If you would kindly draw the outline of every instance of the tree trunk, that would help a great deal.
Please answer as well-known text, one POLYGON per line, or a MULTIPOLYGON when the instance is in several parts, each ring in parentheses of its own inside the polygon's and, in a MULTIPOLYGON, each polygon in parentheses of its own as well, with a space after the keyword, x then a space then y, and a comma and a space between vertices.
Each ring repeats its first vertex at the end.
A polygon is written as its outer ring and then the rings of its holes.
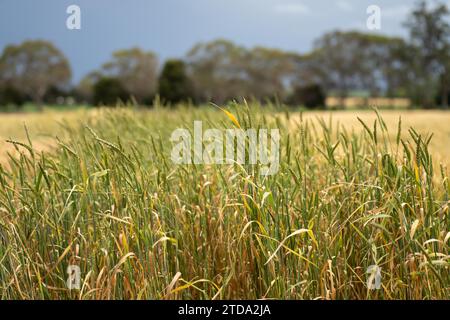
POLYGON ((34 98, 34 103, 35 103, 38 110, 38 111, 42 112, 44 107, 43 100, 45 95, 45 91, 47 91, 43 88, 39 88, 35 93, 34 98))

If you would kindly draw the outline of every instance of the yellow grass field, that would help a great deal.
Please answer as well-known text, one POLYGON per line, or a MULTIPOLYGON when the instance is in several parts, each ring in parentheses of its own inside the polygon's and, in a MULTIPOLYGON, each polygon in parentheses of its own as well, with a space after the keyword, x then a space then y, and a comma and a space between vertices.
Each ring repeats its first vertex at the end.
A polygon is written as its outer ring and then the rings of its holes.
MULTIPOLYGON (((61 130, 61 122, 67 122, 68 124, 81 121, 88 116, 92 116, 97 110, 79 110, 77 111, 48 111, 41 113, 17 114, 0 114, 0 162, 4 162, 8 151, 14 151, 13 146, 5 141, 8 139, 23 141, 27 137, 23 126, 26 125, 28 129, 33 142, 33 146, 38 150, 49 150, 54 143, 54 138, 61 130)), ((381 112, 391 134, 395 135, 397 125, 400 116, 402 118, 403 136, 407 136, 407 128, 412 127, 422 134, 433 133, 434 136, 430 144, 430 149, 437 163, 441 162, 448 166, 450 163, 450 112, 446 111, 425 111, 421 110, 413 111, 396 111, 390 110, 381 112)), ((363 128, 357 119, 357 116, 367 123, 372 123, 376 118, 375 112, 369 111, 320 111, 304 112, 304 118, 314 119, 318 117, 327 120, 331 119, 335 122, 358 131, 363 128)), ((297 120, 295 116, 291 118, 294 123, 297 120)), ((152 111, 141 111, 144 112, 154 112, 152 111)), ((299 119, 300 114, 296 115, 299 119)))

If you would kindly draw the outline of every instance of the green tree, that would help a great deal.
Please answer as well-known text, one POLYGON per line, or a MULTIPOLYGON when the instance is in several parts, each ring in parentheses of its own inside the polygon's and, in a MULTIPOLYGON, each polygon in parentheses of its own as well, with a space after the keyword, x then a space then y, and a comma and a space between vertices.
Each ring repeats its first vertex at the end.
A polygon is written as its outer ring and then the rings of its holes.
POLYGON ((401 39, 357 32, 343 32, 337 31, 326 34, 315 42, 315 50, 304 61, 304 69, 313 75, 313 80, 320 83, 327 91, 335 91, 342 98, 346 98, 351 90, 366 90, 373 96, 384 94, 393 95, 401 90, 401 86, 406 83, 400 71, 405 69, 404 59, 405 42, 401 39))
POLYGON ((258 100, 262 100, 276 98, 283 100, 287 94, 288 88, 292 83, 298 70, 296 68, 296 63, 299 58, 297 54, 286 52, 280 50, 260 47, 257 47, 247 51, 246 58, 243 65, 243 71, 248 80, 247 85, 247 93, 258 100))
POLYGON ((129 100, 129 94, 118 79, 105 77, 98 80, 95 84, 93 88, 93 101, 95 105, 100 105, 115 106, 119 102, 123 102, 129 100))
POLYGON ((289 85, 295 77, 298 55, 277 50, 259 47, 249 49, 236 45, 229 41, 223 40, 217 40, 212 42, 197 44, 187 55, 188 73, 193 82, 198 99, 204 101, 213 101, 217 103, 223 103, 227 101, 242 98, 254 98, 258 100, 263 100, 276 97, 283 99, 289 85))
POLYGON ((174 104, 187 101, 192 98, 192 87, 189 79, 186 73, 186 67, 184 62, 180 60, 168 60, 165 64, 159 78, 159 95, 163 102, 174 104))
POLYGON ((225 40, 217 40, 209 43, 201 43, 193 47, 188 54, 186 60, 188 64, 188 74, 193 83, 196 99, 203 102, 210 102, 221 103, 244 96, 246 81, 243 74, 240 72, 243 68, 243 64, 245 53, 245 49, 236 45, 229 41, 225 40))
POLYGON ((409 18, 405 24, 409 31, 411 45, 414 56, 412 60, 411 68, 414 74, 416 87, 416 92, 421 92, 422 102, 426 108, 434 106, 434 95, 440 90, 443 105, 448 107, 448 100, 450 69, 450 26, 448 22, 449 10, 445 4, 440 4, 429 8, 426 1, 420 1, 412 12, 409 18))
POLYGON ((138 103, 142 103, 147 100, 153 97, 157 89, 158 73, 158 61, 155 54, 152 52, 145 52, 138 48, 127 49, 114 52, 112 60, 104 64, 99 72, 104 77, 115 78, 120 81, 123 87, 136 99, 138 103))
POLYGON ((326 97, 324 92, 320 85, 316 84, 311 84, 311 85, 295 87, 292 93, 289 97, 287 101, 288 105, 299 106, 305 106, 306 108, 313 109, 318 108, 325 107, 326 101, 326 97))
POLYGON ((9 86, 3 86, 5 87, 0 87, 0 108, 8 109, 7 108, 7 107, 12 106, 20 108, 25 102, 26 98, 21 92, 14 88, 9 86))
POLYGON ((53 87, 62 89, 67 87, 71 78, 71 69, 65 55, 50 43, 45 41, 27 41, 19 45, 10 45, 5 48, 0 59, 0 85, 7 87, 11 87, 25 95, 29 96, 38 106, 42 107, 43 99, 49 89, 53 87))
POLYGON ((77 86, 74 89, 74 93, 76 98, 78 102, 85 103, 94 103, 94 87, 97 82, 103 77, 101 73, 97 71, 91 72, 81 79, 77 86))

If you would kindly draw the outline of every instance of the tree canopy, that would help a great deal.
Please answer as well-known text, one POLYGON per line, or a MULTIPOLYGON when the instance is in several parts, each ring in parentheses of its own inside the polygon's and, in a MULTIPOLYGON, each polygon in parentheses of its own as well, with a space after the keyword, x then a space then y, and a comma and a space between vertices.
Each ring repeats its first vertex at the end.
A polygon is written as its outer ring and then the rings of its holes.
POLYGON ((14 88, 28 96, 38 105, 42 104, 44 96, 51 87, 62 88, 67 87, 71 78, 71 71, 69 63, 63 53, 50 43, 45 41, 26 41, 19 45, 10 45, 5 48, 0 59, 0 86, 5 87, 14 88))
POLYGON ((192 86, 189 78, 186 73, 186 66, 183 60, 168 60, 165 64, 159 78, 159 83, 158 92, 161 99, 164 103, 176 104, 181 102, 185 102, 193 99, 192 92, 192 86))
POLYGON ((154 96, 157 88, 158 70, 158 61, 156 55, 152 52, 146 52, 138 48, 133 48, 126 50, 114 51, 112 60, 104 64, 99 72, 101 74, 105 77, 114 78, 120 81, 122 85, 127 91, 131 95, 140 103, 154 96))

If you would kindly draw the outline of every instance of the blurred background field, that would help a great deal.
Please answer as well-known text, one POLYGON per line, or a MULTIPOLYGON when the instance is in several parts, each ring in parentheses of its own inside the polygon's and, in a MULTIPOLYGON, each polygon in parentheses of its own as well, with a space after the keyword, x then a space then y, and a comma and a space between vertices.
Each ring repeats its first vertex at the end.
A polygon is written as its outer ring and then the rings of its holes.
MULTIPOLYGON (((51 150, 55 143, 55 138, 62 130, 62 124, 81 123, 88 118, 100 113, 100 109, 73 108, 67 111, 46 108, 44 112, 0 114, 0 143, 1 149, 0 158, 3 162, 7 156, 7 152, 13 152, 14 148, 12 144, 6 143, 7 139, 17 140, 23 142, 27 139, 24 127, 26 124, 36 150, 51 150)), ((430 149, 436 163, 450 164, 450 111, 436 110, 382 110, 381 113, 394 139, 400 116, 404 127, 403 135, 408 135, 406 128, 412 127, 422 134, 434 134, 430 144, 430 149)), ((312 119, 321 118, 327 121, 331 118, 335 124, 339 123, 347 128, 353 128, 357 131, 361 131, 362 127, 357 118, 358 117, 370 124, 377 118, 372 110, 345 110, 343 111, 309 111, 303 112, 303 117, 312 119)), ((133 112, 140 113, 144 116, 158 118, 162 111, 141 109, 133 112)), ((203 111, 213 113, 218 112, 211 106, 205 106, 195 111, 200 113, 203 111)), ((291 118, 292 123, 300 119, 300 112, 293 112, 291 118)), ((163 114, 171 113, 175 118, 183 112, 167 110, 163 114)))

